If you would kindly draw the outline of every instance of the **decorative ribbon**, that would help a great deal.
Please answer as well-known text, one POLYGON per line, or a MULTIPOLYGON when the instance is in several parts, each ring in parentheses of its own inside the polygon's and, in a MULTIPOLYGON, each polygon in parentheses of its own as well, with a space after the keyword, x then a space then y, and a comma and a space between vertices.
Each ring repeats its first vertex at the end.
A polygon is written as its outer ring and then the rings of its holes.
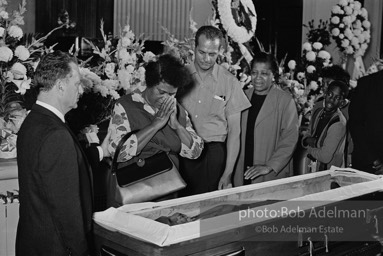
POLYGON ((16 147, 16 144, 17 136, 10 131, 6 129, 0 129, 0 138, 1 136, 0 150, 4 152, 9 152, 13 151, 16 147))
POLYGON ((359 56, 355 58, 353 71, 352 75, 352 79, 356 80, 362 76, 366 73, 365 67, 361 56, 359 56))
POLYGON ((238 43, 239 48, 244 58, 245 58, 249 65, 250 65, 251 62, 253 58, 249 51, 248 50, 242 43, 238 43))

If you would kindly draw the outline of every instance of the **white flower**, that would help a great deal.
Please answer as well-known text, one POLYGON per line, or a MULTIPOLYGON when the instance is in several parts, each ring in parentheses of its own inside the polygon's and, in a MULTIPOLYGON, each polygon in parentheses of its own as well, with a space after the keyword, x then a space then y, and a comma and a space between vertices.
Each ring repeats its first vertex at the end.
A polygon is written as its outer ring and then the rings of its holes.
POLYGON ((10 70, 13 74, 14 75, 14 79, 24 79, 27 73, 27 71, 26 67, 22 64, 18 62, 14 63, 10 70))
POLYGON ((344 38, 344 34, 339 34, 339 38, 342 39, 344 38))
POLYGON ((365 27, 367 29, 369 29, 371 27, 371 23, 367 20, 364 20, 362 24, 364 28, 365 27))
POLYGON ((323 59, 327 59, 326 60, 331 58, 331 57, 330 53, 324 50, 322 50, 318 53, 318 57, 323 59))
POLYGON ((126 90, 130 89, 131 85, 130 81, 132 76, 130 72, 129 72, 125 69, 119 69, 118 72, 118 79, 120 82, 120 86, 121 84, 122 89, 126 90))
POLYGON ((359 1, 355 1, 354 4, 354 10, 359 11, 360 10, 362 6, 360 2, 359 1))
POLYGON ((315 91, 318 89, 318 83, 315 81, 311 81, 309 85, 309 89, 315 91))
POLYGON ((305 42, 302 46, 303 50, 307 51, 311 51, 312 49, 312 47, 310 43, 309 42, 305 42))
POLYGON ((356 29, 360 29, 362 26, 362 22, 359 20, 358 20, 353 23, 353 27, 356 29))
POLYGON ((128 73, 132 74, 134 70, 134 66, 133 65, 129 65, 125 68, 128 73))
POLYGON ((347 39, 343 39, 341 42, 341 46, 344 48, 348 47, 350 43, 351 42, 347 39))
POLYGON ((315 61, 316 57, 316 53, 312 51, 308 51, 310 52, 307 52, 305 56, 308 61, 315 61))
POLYGON ((323 44, 319 42, 314 42, 316 43, 312 43, 314 44, 312 45, 315 50, 319 50, 323 48, 323 44))
POLYGON ((118 100, 120 97, 120 95, 114 90, 110 90, 109 93, 115 100, 118 100))
POLYGON ((343 6, 347 6, 348 5, 348 1, 346 0, 340 0, 339 3, 339 5, 343 6))
POLYGON ((98 75, 91 71, 87 68, 80 68, 80 74, 84 77, 90 80, 91 80, 94 85, 99 84, 101 84, 102 80, 101 79, 98 75))
POLYGON ((144 62, 148 62, 152 60, 155 56, 156 55, 151 52, 151 51, 147 51, 146 53, 145 51, 143 58, 144 62))
POLYGON ((316 69, 313 65, 312 65, 309 65, 306 69, 306 70, 308 73, 312 73, 317 70, 316 69))
POLYGON ((19 93, 22 95, 24 95, 26 91, 26 90, 30 89, 30 87, 31 79, 27 79, 25 78, 22 80, 13 80, 13 82, 18 88, 18 90, 14 92, 19 93))
POLYGON ((122 65, 126 63, 127 63, 127 59, 131 56, 130 55, 127 50, 126 48, 124 48, 120 49, 117 53, 117 57, 122 63, 122 65))
POLYGON ((344 28, 345 27, 344 23, 340 23, 339 26, 339 28, 344 28))
POLYGON ((343 17, 342 21, 346 26, 350 26, 352 22, 351 19, 351 17, 350 16, 346 16, 344 17, 343 17))
POLYGON ((346 14, 347 15, 351 15, 353 13, 353 9, 351 7, 347 6, 345 6, 344 10, 346 14))
POLYGON ((30 57, 30 53, 28 49, 24 46, 22 45, 20 45, 16 47, 15 52, 15 56, 19 58, 21 61, 25 61, 30 57))
POLYGON ((135 64, 137 62, 137 58, 136 53, 132 52, 133 53, 130 53, 126 60, 126 64, 135 64))
POLYGON ((304 94, 304 90, 303 89, 299 89, 295 87, 293 89, 295 94, 299 96, 302 96, 304 94))
POLYGON ((288 62, 288 66, 290 70, 295 70, 296 66, 296 61, 295 60, 291 60, 288 62))
POLYGON ((360 47, 359 44, 359 39, 357 37, 353 37, 351 41, 351 43, 354 47, 358 49, 360 47))
POLYGON ((355 37, 360 37, 362 33, 361 29, 354 29, 353 32, 355 37))
POLYGON ((332 11, 332 13, 337 14, 341 11, 340 7, 338 5, 334 5, 336 6, 333 6, 332 11))
POLYGON ((107 97, 109 93, 109 91, 107 87, 101 85, 101 84, 97 84, 93 87, 93 91, 97 93, 97 92, 101 94, 103 97, 107 97))
POLYGON ((110 90, 117 90, 119 85, 119 81, 117 80, 105 79, 107 80, 102 80, 102 83, 101 84, 106 87, 110 90))
POLYGON ((15 38, 19 40, 23 37, 23 33, 22 29, 18 26, 16 25, 11 25, 8 29, 8 33, 10 36, 15 38))
POLYGON ((125 48, 129 46, 131 44, 131 40, 127 37, 123 37, 121 40, 120 38, 121 46, 125 48))
POLYGON ((353 46, 348 46, 346 49, 346 53, 349 54, 355 53, 354 52, 354 51, 352 47, 353 46))
MULTIPOLYGON (((306 103, 307 102, 307 98, 305 97, 299 97, 298 99, 298 103, 302 105, 306 103)), ((299 96, 303 96, 304 92, 304 90, 299 90, 299 94, 300 92, 299 96), (303 91, 303 94, 301 94, 301 91, 303 91)))
POLYGON ((7 13, 5 10, 1 10, 3 11, 0 11, 0 17, 5 20, 7 20, 9 17, 8 11, 7 13))
POLYGON ((338 36, 340 34, 340 30, 337 28, 333 28, 331 32, 334 37, 338 36))
POLYGON ((337 24, 341 21, 340 20, 338 16, 333 16, 331 19, 331 23, 336 24, 337 24))
POLYGON ((138 78, 140 81, 144 81, 145 79, 145 68, 141 66, 141 67, 138 68, 137 73, 138 74, 138 78))
POLYGON ((0 61, 6 62, 10 61, 13 57, 13 53, 11 49, 9 47, 5 46, 1 46, 0 49, 0 61))
POLYGON ((362 8, 361 11, 361 16, 367 19, 368 13, 366 9, 364 8, 362 8))
POLYGON ((352 29, 347 28, 344 32, 344 34, 347 38, 352 39, 354 36, 351 30, 352 29))
POLYGON ((305 73, 303 72, 298 72, 297 77, 297 79, 301 81, 301 80, 305 78, 305 73))

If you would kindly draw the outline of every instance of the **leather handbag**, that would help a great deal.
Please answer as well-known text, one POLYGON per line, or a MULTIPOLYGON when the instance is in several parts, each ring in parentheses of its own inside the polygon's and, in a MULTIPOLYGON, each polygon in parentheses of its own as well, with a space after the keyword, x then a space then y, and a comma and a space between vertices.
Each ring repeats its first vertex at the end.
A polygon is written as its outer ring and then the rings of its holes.
POLYGON ((138 156, 134 157, 135 162, 131 164, 127 165, 123 163, 117 163, 117 159, 123 145, 134 132, 129 132, 120 141, 116 148, 112 163, 112 173, 116 180, 115 200, 122 205, 126 204, 150 201, 167 195, 180 190, 186 187, 186 184, 179 173, 176 167, 169 157, 167 152, 163 151, 145 159, 138 156))

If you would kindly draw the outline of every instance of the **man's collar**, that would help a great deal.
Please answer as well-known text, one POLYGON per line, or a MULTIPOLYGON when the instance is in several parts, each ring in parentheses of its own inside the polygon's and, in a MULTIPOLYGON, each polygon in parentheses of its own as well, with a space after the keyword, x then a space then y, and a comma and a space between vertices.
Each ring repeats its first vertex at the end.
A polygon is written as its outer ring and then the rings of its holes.
POLYGON ((49 110, 55 114, 57 116, 65 123, 65 119, 63 114, 56 108, 51 105, 48 104, 44 102, 37 100, 36 103, 37 104, 49 110))
MULTIPOLYGON (((215 63, 212 70, 209 71, 209 72, 212 76, 215 81, 217 82, 218 80, 219 65, 216 63, 215 63)), ((195 66, 195 64, 193 61, 190 65, 190 70, 191 74, 198 74, 198 72, 195 66)))

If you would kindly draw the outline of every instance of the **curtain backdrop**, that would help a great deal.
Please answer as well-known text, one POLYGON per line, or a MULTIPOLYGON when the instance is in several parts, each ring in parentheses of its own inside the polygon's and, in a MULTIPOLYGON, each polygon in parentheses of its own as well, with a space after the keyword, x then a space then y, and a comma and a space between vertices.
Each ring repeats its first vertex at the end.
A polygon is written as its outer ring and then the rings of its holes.
POLYGON ((114 0, 114 22, 113 27, 114 35, 119 35, 121 29, 128 23, 133 31, 137 36, 143 33, 150 40, 161 41, 166 40, 167 37, 161 28, 162 26, 168 29, 176 38, 181 39, 190 36, 191 33, 189 27, 189 16, 192 5, 192 0, 114 0))

